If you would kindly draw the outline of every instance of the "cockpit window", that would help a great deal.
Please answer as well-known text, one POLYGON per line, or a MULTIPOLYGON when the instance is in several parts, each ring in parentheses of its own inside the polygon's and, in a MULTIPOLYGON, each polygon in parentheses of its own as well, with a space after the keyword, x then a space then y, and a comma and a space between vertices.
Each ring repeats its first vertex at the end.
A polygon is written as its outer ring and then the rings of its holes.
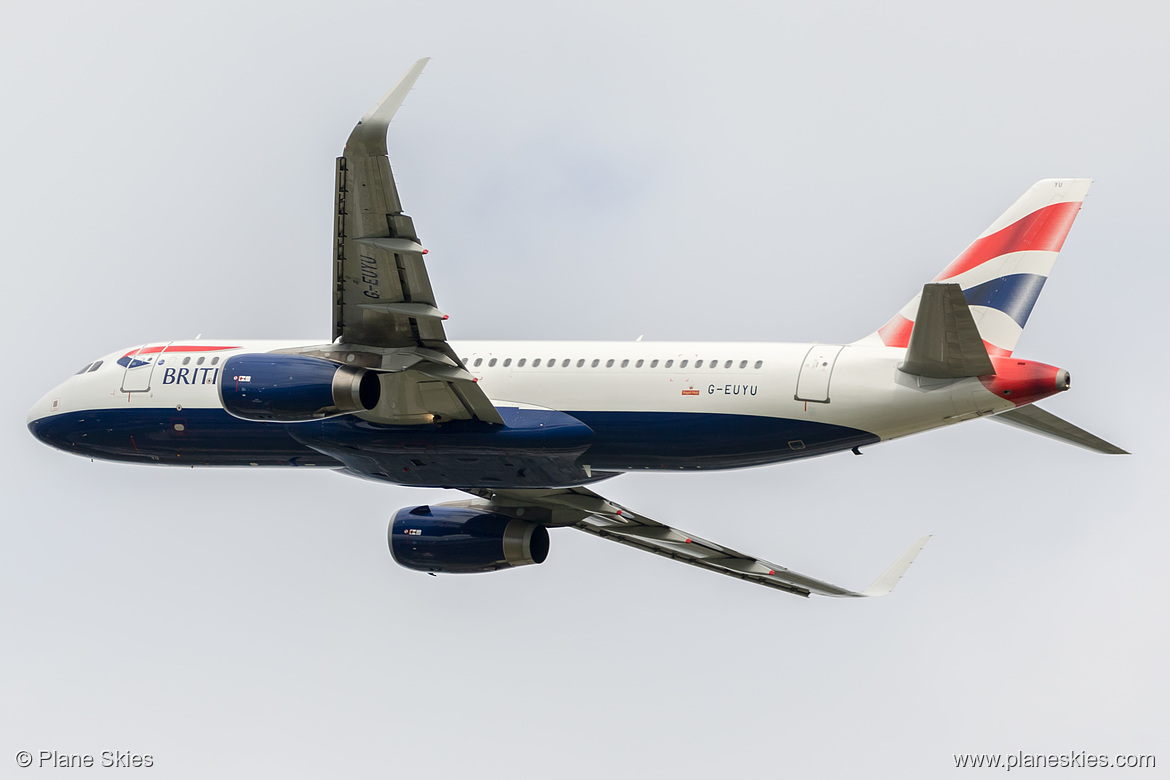
POLYGON ((100 360, 95 362, 89 367, 88 372, 92 372, 97 370, 102 365, 103 361, 100 360))
POLYGON ((93 364, 87 364, 75 373, 75 375, 79 375, 85 373, 90 369, 93 364))

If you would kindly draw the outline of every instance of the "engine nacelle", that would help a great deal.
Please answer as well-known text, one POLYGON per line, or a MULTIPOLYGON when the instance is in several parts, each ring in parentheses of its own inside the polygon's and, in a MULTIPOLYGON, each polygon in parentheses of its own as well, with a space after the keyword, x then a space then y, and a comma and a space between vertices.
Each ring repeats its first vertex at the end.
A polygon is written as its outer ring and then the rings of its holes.
POLYGON ((379 401, 381 388, 377 373, 361 368, 341 365, 320 358, 296 354, 253 353, 232 356, 224 363, 219 380, 219 394, 224 407, 233 416, 255 421, 300 422, 373 409, 379 401))
POLYGON ((389 527, 389 547, 394 560, 405 567, 426 572, 455 573, 475 573, 544 562, 550 549, 548 531, 544 526, 474 508, 445 506, 418 506, 398 510, 389 527))

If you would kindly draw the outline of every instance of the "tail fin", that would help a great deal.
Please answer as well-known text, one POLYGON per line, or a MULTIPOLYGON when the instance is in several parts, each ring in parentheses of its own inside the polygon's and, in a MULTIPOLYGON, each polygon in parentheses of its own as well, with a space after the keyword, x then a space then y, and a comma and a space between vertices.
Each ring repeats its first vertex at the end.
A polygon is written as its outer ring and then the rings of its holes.
MULTIPOLYGON (((989 355, 1011 355, 1091 184, 1091 179, 1046 179, 1035 184, 932 281, 960 284, 989 355)), ((877 331, 856 343, 907 347, 922 297, 920 293, 877 331)))

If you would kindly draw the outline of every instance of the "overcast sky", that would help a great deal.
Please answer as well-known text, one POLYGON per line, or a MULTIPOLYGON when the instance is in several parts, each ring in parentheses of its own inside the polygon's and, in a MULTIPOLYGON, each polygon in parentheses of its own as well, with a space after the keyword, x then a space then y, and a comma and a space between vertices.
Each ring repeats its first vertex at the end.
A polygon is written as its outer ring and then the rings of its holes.
POLYGON ((4 331, 12 341, 3 388, 0 561, 0 777, 17 776, 16 751, 151 753, 156 775, 174 778, 753 776, 938 778, 954 770, 953 753, 1152 753, 1170 767, 1167 594, 1165 289, 1170 56, 1163 19, 1132 3, 522 3, 38 3, 8 0, 0 30, 0 244, 4 331), (850 454, 734 473, 625 476, 602 485, 604 493, 655 518, 845 586, 863 587, 920 534, 936 535, 892 597, 851 602, 795 598, 562 530, 545 565, 489 575, 429 577, 395 566, 386 549, 386 523, 399 507, 457 496, 303 471, 178 470, 90 462, 43 447, 26 432, 25 411, 47 390, 96 356, 137 343, 190 337, 328 339, 334 161, 355 121, 420 56, 434 57, 391 128, 390 150, 402 199, 428 248, 431 278, 451 337, 854 341, 884 322, 1038 178, 1088 176, 1096 180, 1016 353, 1070 369, 1074 388, 1045 407, 1136 454, 1107 458, 982 420, 850 454))

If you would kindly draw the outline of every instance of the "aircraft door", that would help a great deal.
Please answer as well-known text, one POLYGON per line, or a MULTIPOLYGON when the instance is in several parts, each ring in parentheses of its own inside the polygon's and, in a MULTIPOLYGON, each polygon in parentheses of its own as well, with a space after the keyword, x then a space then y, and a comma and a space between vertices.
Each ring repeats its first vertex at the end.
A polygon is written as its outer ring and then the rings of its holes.
POLYGON ((122 392, 128 393, 137 392, 146 392, 150 390, 153 371, 156 364, 161 361, 166 350, 172 342, 162 344, 148 344, 118 361, 125 369, 121 387, 122 392))
POLYGON ((839 354, 844 347, 840 345, 814 345, 807 353, 799 373, 795 399, 799 401, 830 403, 829 389, 832 372, 839 354))

